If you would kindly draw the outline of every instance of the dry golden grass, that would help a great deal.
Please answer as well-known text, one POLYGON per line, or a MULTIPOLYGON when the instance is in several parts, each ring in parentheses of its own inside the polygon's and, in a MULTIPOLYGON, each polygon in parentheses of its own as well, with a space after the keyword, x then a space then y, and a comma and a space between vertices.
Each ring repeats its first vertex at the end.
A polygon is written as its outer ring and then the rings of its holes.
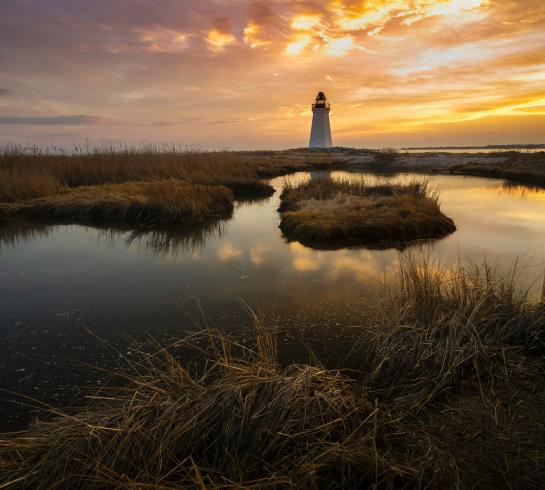
POLYGON ((318 365, 279 366, 274 331, 254 315, 257 334, 253 348, 209 330, 150 353, 143 352, 118 375, 126 384, 100 390, 84 409, 68 413, 53 411, 54 419, 32 425, 26 432, 0 436, 0 485, 4 488, 354 488, 540 488, 545 474, 545 368, 545 303, 531 303, 516 286, 516 272, 502 276, 490 265, 445 269, 411 256, 401 264, 400 287, 390 287, 375 308, 362 312, 362 328, 353 330, 357 339, 349 359, 359 368, 352 378, 318 365), (173 353, 181 345, 203 346, 202 336, 208 338, 208 348, 201 352, 210 359, 201 372, 190 372, 173 353))
POLYGON ((14 169, 5 169, 0 171, 0 202, 13 202, 51 195, 60 191, 63 187, 57 178, 47 173, 38 171, 29 173, 22 172, 14 169))
POLYGON ((169 224, 199 222, 209 219, 227 218, 231 215, 234 205, 233 193, 225 187, 216 185, 212 186, 199 185, 177 180, 157 180, 148 182, 133 182, 121 184, 110 184, 82 187, 67 190, 48 196, 17 203, 0 204, 0 221, 19 219, 55 219, 75 221, 116 221, 143 224, 169 224))
POLYGON ((143 145, 139 147, 128 147, 120 145, 89 150, 75 148, 70 153, 9 145, 0 148, 0 202, 11 202, 50 195, 65 187, 91 186, 115 183, 177 179, 199 184, 228 186, 237 197, 254 197, 271 195, 273 190, 268 184, 261 182, 261 178, 271 177, 309 168, 329 166, 333 158, 327 156, 270 152, 211 152, 179 148, 166 145, 143 145))
POLYGON ((429 191, 427 183, 415 182, 405 185, 395 185, 389 184, 370 186, 364 183, 351 183, 328 179, 318 179, 294 188, 287 185, 282 193, 280 210, 282 218, 280 227, 287 238, 312 246, 331 247, 358 245, 402 244, 410 240, 438 238, 456 230, 453 221, 441 212, 437 195, 429 191))
POLYGON ((126 151, 98 152, 62 155, 44 153, 32 154, 15 151, 0 153, 0 201, 11 202, 37 197, 48 196, 65 187, 96 186, 105 184, 176 179, 198 184, 213 185, 225 185, 241 196, 250 195, 266 195, 272 193, 270 186, 261 182, 257 174, 258 162, 246 157, 237 157, 228 153, 200 153, 196 152, 170 153, 141 149, 127 150, 126 151))

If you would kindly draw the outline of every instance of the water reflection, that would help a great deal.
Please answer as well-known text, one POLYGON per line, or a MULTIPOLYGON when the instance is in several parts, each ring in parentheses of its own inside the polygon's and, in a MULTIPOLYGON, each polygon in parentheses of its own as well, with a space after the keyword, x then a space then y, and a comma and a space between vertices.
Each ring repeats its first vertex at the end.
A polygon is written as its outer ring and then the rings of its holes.
MULTIPOLYGON (((233 334, 244 330, 250 323, 239 303, 240 298, 252 305, 277 306, 280 324, 292 349, 287 351, 290 358, 301 363, 309 358, 302 345, 309 345, 322 359, 337 356, 343 328, 360 324, 365 305, 377 295, 383 277, 395 277, 401 253, 395 250, 346 249, 335 251, 313 250, 297 243, 286 243, 278 226, 279 191, 286 180, 296 184, 312 178, 307 172, 284 178, 272 179, 278 193, 266 200, 238 205, 232 220, 194 228, 139 230, 124 228, 30 223, 0 225, 0 371, 3 377, 0 387, 60 404, 70 401, 76 388, 96 383, 86 370, 74 369, 74 363, 107 364, 107 354, 87 332, 87 328, 108 342, 118 345, 120 337, 139 337, 149 333, 162 341, 196 328, 192 318, 199 315, 194 302, 198 298, 211 323, 233 334)), ((443 212, 455 221, 459 232, 423 247, 425 253, 443 263, 455 262, 461 257, 480 261, 485 254, 491 261, 498 257, 502 266, 509 267, 519 253, 528 255, 522 279, 540 295, 545 243, 545 191, 507 188, 499 180, 443 175, 425 177, 439 190, 443 212)), ((21 414, 0 395, 0 426, 21 414)), ((332 178, 377 180, 371 175, 332 171, 332 178)), ((413 174, 400 174, 389 181, 404 182, 424 177, 413 174)))
POLYGON ((10 223, 0 224, 0 250, 3 248, 16 248, 21 245, 26 244, 38 239, 47 237, 54 229, 54 225, 42 223, 14 222, 16 223, 10 223))
MULTIPOLYGON (((197 224, 185 225, 181 227, 171 227, 136 228, 128 226, 107 224, 81 225, 84 229, 97 231, 97 242, 105 244, 108 248, 113 248, 121 244, 127 247, 134 246, 141 250, 164 259, 175 260, 180 257, 193 255, 205 246, 207 241, 213 237, 221 238, 225 225, 223 221, 217 220, 197 224)), ((14 222, 0 226, 0 251, 4 248, 10 248, 15 249, 20 246, 27 245, 38 239, 43 239, 64 229, 68 226, 79 226, 77 225, 64 225, 56 223, 30 222, 14 222)))
POLYGON ((504 194, 522 198, 530 197, 539 199, 540 200, 545 200, 545 190, 541 187, 536 186, 524 185, 508 182, 504 182, 496 188, 500 194, 504 194))
POLYGON ((122 240, 126 246, 137 245, 138 247, 164 259, 175 260, 182 256, 193 255, 204 247, 209 239, 213 237, 221 238, 225 226, 222 221, 211 221, 202 224, 187 226, 178 229, 168 228, 138 229, 127 232, 110 228, 106 230, 102 230, 102 234, 107 236, 109 240, 117 241, 122 240))

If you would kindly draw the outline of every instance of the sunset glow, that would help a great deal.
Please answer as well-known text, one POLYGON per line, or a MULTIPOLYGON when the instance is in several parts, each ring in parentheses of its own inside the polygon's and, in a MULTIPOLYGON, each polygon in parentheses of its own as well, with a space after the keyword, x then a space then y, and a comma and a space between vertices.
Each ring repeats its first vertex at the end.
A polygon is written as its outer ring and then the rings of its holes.
POLYGON ((121 1, 99 7, 87 0, 55 0, 48 2, 6 0, 0 19, 0 137, 2 141, 69 144, 89 140, 121 139, 131 141, 168 140, 217 148, 279 148, 305 145, 310 125, 310 105, 318 90, 324 90, 332 104, 331 122, 336 144, 370 147, 544 142, 545 136, 545 3, 535 0, 391 0, 320 0, 312 2, 262 1, 215 1, 163 0, 156 2, 121 1))

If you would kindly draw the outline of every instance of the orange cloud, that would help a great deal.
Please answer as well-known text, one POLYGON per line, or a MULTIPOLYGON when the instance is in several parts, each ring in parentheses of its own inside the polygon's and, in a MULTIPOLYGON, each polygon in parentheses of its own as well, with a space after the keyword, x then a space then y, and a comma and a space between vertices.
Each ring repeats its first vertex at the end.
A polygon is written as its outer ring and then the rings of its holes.
POLYGON ((252 48, 260 48, 269 46, 272 42, 261 37, 262 34, 260 26, 253 22, 251 22, 244 28, 244 42, 252 48))
POLYGON ((154 52, 177 53, 182 52, 188 48, 188 38, 187 34, 167 29, 160 29, 162 30, 144 32, 140 35, 140 39, 145 46, 147 50, 154 52))
POLYGON ((215 23, 214 28, 209 31, 206 39, 212 52, 221 53, 227 47, 236 43, 236 38, 231 31, 231 21, 227 18, 220 18, 215 23))

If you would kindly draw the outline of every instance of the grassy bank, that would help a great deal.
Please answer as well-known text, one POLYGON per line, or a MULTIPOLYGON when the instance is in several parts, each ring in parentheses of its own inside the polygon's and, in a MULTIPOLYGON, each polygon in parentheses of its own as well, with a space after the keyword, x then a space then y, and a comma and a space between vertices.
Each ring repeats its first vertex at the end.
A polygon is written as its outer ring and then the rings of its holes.
POLYGON ((280 227, 286 237, 308 245, 333 248, 354 245, 402 244, 410 240, 437 238, 456 231, 453 221, 441 212, 437 195, 430 191, 426 183, 414 182, 407 185, 387 184, 371 186, 365 183, 352 183, 329 179, 317 179, 297 187, 286 185, 281 196, 281 205, 279 209, 282 218, 280 227))
MULTIPOLYGON (((527 154, 516 152, 506 154, 504 161, 487 164, 479 163, 470 163, 454 166, 451 170, 452 173, 503 179, 516 183, 526 184, 534 186, 545 187, 545 152, 527 154)), ((493 154, 493 157, 498 154, 493 154)))
POLYGON ((83 149, 75 148, 69 152, 54 151, 36 148, 32 149, 9 145, 0 148, 0 202, 12 202, 51 195, 66 187, 94 186, 132 182, 176 179, 203 185, 224 185, 233 191, 236 198, 266 196, 272 194, 272 188, 260 179, 313 168, 329 168, 335 164, 335 158, 325 155, 300 152, 211 152, 173 147, 166 145, 155 145, 132 147, 117 145, 95 149, 83 149))
POLYGON ((119 376, 125 387, 105 388, 89 399, 87 408, 65 414, 56 410, 54 420, 36 423, 24 432, 0 437, 0 485, 4 488, 360 488, 374 485, 379 488, 420 487, 447 488, 539 488, 545 475, 545 370, 545 308, 542 302, 531 303, 516 286, 516 273, 501 276, 490 266, 445 269, 411 257, 401 264, 399 287, 390 287, 372 309, 362 312, 362 327, 355 329, 349 370, 332 370, 318 364, 283 366, 278 364, 275 331, 256 318, 256 341, 248 346, 210 330, 177 343, 209 346, 202 352, 211 359, 201 371, 189 370, 166 346, 152 354, 143 352, 119 376))
POLYGON ((101 220, 105 219, 153 222, 168 222, 193 221, 227 215, 233 207, 224 202, 227 195, 224 188, 229 188, 235 200, 262 198, 273 194, 274 189, 262 179, 297 171, 333 167, 336 163, 336 159, 326 155, 298 152, 211 152, 158 145, 131 147, 117 145, 95 149, 74 148, 71 152, 8 145, 0 148, 0 202, 3 216, 33 218, 60 218, 101 220), (172 198, 165 195, 162 204, 157 186, 163 186, 164 192, 175 188, 174 180, 180 182, 172 198), (167 180, 171 182, 170 189, 165 188, 167 180))
POLYGON ((64 189, 57 193, 48 196, 16 203, 0 204, 0 221, 39 219, 55 219, 75 221, 104 221, 146 224, 171 224, 200 222, 210 219, 226 218, 231 216, 234 205, 233 194, 227 187, 217 185, 211 186, 193 184, 178 180, 158 180, 146 182, 136 182, 79 187, 72 189, 64 189))
POLYGON ((162 147, 143 147, 131 148, 115 147, 86 151, 75 150, 68 154, 60 154, 37 150, 33 152, 17 147, 4 147, 0 153, 0 201, 11 202, 52 195, 63 189, 121 183, 176 179, 195 184, 208 185, 223 185, 230 188, 237 197, 271 195, 272 188, 260 181, 257 170, 261 161, 250 156, 239 156, 226 152, 179 151, 162 147))

